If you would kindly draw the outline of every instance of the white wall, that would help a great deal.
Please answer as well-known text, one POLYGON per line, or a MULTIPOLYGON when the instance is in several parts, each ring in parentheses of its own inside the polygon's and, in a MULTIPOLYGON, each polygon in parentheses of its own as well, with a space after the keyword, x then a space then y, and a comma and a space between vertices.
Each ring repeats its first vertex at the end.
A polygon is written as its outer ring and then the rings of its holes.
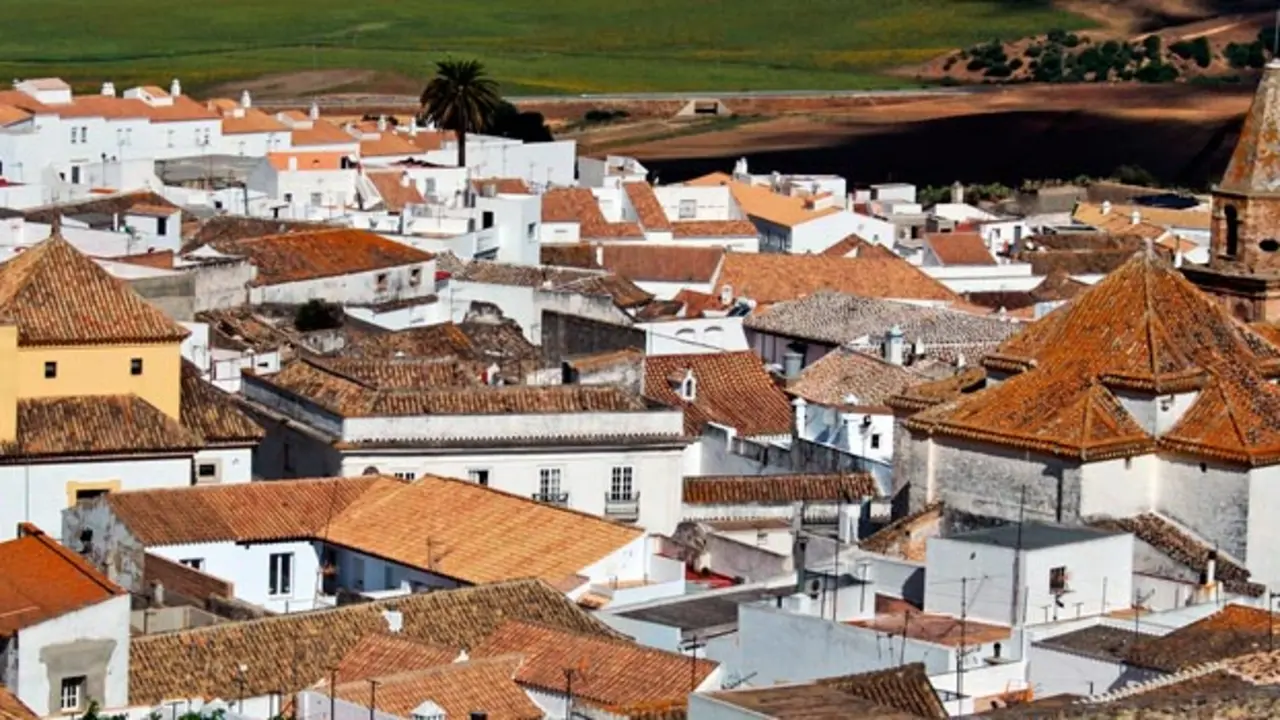
POLYGON ((17 637, 18 657, 18 681, 16 690, 18 697, 39 716, 60 715, 59 709, 49 707, 50 689, 49 672, 41 658, 41 652, 50 646, 81 641, 109 641, 114 643, 107 666, 102 710, 109 710, 124 707, 128 702, 128 679, 130 636, 130 597, 126 594, 53 618, 48 621, 20 630, 17 637))
POLYGON ((223 484, 242 483, 252 481, 252 448, 246 447, 232 448, 208 448, 198 451, 195 456, 194 465, 197 474, 196 480, 199 485, 212 481, 200 476, 200 469, 202 465, 214 465, 217 469, 216 483, 223 484))
POLYGON ((671 185, 669 186, 655 186, 654 191, 666 214, 673 221, 718 221, 746 219, 733 197, 729 186, 697 186, 671 185), (692 218, 687 212, 682 216, 680 209, 683 200, 685 209, 693 208, 692 218))
POLYGON ((849 212, 853 217, 852 228, 851 232, 861 238, 891 248, 896 240, 896 227, 893 223, 875 217, 854 212, 849 212))
POLYGON ((1121 689, 1127 685, 1146 682, 1156 677, 1159 673, 1130 667, 1118 661, 1100 656, 1096 657, 1033 643, 1028 650, 1028 678, 1035 697, 1048 697, 1059 694, 1069 694, 1089 696, 1102 694, 1121 689))
POLYGON ((435 293, 435 260, 369 271, 254 287, 249 290, 250 304, 302 304, 314 298, 337 303, 373 303, 427 297, 435 293), (385 289, 380 290, 377 278, 386 275, 385 289), (411 273, 416 270, 419 274, 416 286, 411 279, 411 273))
POLYGON ((0 467, 0 515, 0 541, 14 538, 19 522, 30 522, 55 536, 62 524, 62 511, 68 507, 67 483, 90 483, 120 481, 120 490, 131 490, 190 486, 193 472, 190 456, 171 458, 148 458, 142 457, 97 461, 72 461, 60 463, 16 465, 0 467))
POLYGON ((287 541, 287 542, 241 545, 231 542, 187 544, 148 547, 147 551, 176 562, 192 559, 202 559, 204 563, 201 569, 204 573, 233 583, 236 598, 278 613, 310 610, 323 605, 317 603, 320 562, 311 541, 287 541), (293 575, 289 594, 272 595, 269 590, 269 571, 271 554, 293 553, 293 575))
POLYGON ((637 323, 635 327, 646 330, 646 355, 663 355, 739 351, 749 349, 743 328, 743 317, 714 317, 710 318, 680 319, 648 323, 637 323))

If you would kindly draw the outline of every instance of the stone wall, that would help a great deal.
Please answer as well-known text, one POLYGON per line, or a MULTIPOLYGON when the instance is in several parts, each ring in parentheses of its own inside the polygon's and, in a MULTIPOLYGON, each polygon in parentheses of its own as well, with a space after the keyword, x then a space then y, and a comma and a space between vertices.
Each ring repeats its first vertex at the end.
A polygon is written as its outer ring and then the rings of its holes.
POLYGON ((895 461, 912 463, 911 481, 912 507, 916 510, 933 501, 942 501, 950 510, 971 515, 1009 520, 1025 519, 1047 522, 1077 522, 1080 515, 1080 466, 1055 457, 992 445, 972 443, 952 438, 934 437, 932 457, 928 457, 928 442, 913 442, 906 453, 895 461), (1022 490, 1025 486, 1025 506, 1020 510, 1022 490))
POLYGON ((129 279, 129 285, 140 295, 154 305, 160 308, 167 315, 176 321, 189 322, 194 319, 195 305, 195 277, 186 274, 169 276, 129 279))
POLYGON ((646 334, 643 330, 632 327, 550 310, 542 310, 541 343, 544 360, 557 364, 565 358, 576 355, 584 355, 631 348, 644 352, 646 347, 646 334))

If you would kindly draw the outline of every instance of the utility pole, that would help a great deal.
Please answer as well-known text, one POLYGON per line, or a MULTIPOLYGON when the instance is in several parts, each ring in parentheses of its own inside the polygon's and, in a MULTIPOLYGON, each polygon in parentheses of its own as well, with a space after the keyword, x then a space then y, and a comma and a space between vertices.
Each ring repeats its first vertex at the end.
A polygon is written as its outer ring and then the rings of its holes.
POLYGON ((1280 596, 1280 592, 1270 591, 1268 594, 1268 638, 1269 652, 1274 652, 1275 648, 1274 614, 1275 602, 1276 598, 1280 596))
POLYGON ((370 689, 370 697, 369 720, 376 720, 376 691, 380 682, 374 679, 369 679, 370 689))
POLYGON ((1021 586, 1021 564, 1023 544, 1024 515, 1026 503, 1026 484, 1021 488, 1016 536, 1013 573, 1013 601, 1011 626, 1016 627, 1020 624, 1020 620, 1025 622, 1025 617, 1020 617, 1020 608, 1022 604, 1019 600, 1023 590, 1021 586))
POLYGON ((336 716, 336 683, 338 671, 335 666, 330 672, 329 695, 329 720, 334 720, 336 716))
POLYGON ((573 704, 573 697, 572 684, 574 668, 565 668, 564 672, 566 680, 566 707, 565 714, 566 720, 572 720, 573 704))
POLYGON ((967 577, 961 577, 961 593, 960 642, 957 666, 957 678, 956 691, 958 696, 963 696, 963 682, 966 638, 967 600, 967 577))

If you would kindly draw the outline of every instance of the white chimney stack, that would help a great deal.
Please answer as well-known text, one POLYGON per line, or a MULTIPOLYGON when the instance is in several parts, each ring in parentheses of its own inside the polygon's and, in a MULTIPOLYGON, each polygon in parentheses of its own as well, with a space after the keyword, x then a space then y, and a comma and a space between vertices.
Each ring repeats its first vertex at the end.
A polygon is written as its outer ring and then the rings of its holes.
POLYGON ((108 81, 103 83, 101 93, 103 96, 112 97, 116 97, 116 90, 113 82, 108 81))
POLYGON ((604 251, 602 245, 596 244, 595 260, 598 267, 604 267, 604 251))
POLYGON ((1211 586, 1215 584, 1216 580, 1216 562, 1217 554, 1216 550, 1211 550, 1207 559, 1204 574, 1204 585, 1211 586))
POLYGON ((1105 199, 1101 204, 1101 211, 1103 215, 1108 215, 1112 208, 1111 202, 1105 199))
POLYGON ((298 161, 297 156, 290 155, 288 159, 288 164, 287 166, 289 171, 298 171, 298 161))
POLYGON ((310 106, 308 115, 311 120, 318 120, 320 116, 319 108, 317 103, 313 101, 310 106))
POLYGON ((1131 212, 1130 216, 1130 220, 1132 225, 1138 225, 1141 221, 1141 213, 1136 209, 1131 212))
POLYGON ((173 97, 179 97, 181 94, 181 88, 180 81, 176 78, 172 80, 169 94, 173 97))
POLYGON ((895 324, 889 330, 885 337, 883 351, 884 359, 891 364, 901 366, 904 360, 904 339, 903 332, 899 326, 895 324))
POLYGON ((242 108, 249 108, 252 106, 252 102, 250 93, 248 90, 244 90, 241 95, 240 104, 242 108))
POLYGON ((388 123, 386 115, 379 115, 377 122, 377 128, 379 132, 386 132, 388 123))
POLYGON ((402 174, 400 182, 401 187, 408 188, 411 183, 410 175, 406 172, 402 174))

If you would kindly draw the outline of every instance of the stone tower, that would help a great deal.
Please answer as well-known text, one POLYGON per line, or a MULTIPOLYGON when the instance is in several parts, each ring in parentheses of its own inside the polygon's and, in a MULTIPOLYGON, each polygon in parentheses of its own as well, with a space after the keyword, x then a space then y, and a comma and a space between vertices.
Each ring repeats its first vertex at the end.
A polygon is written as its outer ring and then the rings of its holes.
POLYGON ((1240 137, 1221 181, 1212 191, 1210 258, 1208 265, 1188 265, 1183 268, 1184 275, 1202 290, 1218 298, 1236 318, 1247 322, 1280 320, 1280 61, 1272 60, 1266 67, 1241 131, 1240 137))

